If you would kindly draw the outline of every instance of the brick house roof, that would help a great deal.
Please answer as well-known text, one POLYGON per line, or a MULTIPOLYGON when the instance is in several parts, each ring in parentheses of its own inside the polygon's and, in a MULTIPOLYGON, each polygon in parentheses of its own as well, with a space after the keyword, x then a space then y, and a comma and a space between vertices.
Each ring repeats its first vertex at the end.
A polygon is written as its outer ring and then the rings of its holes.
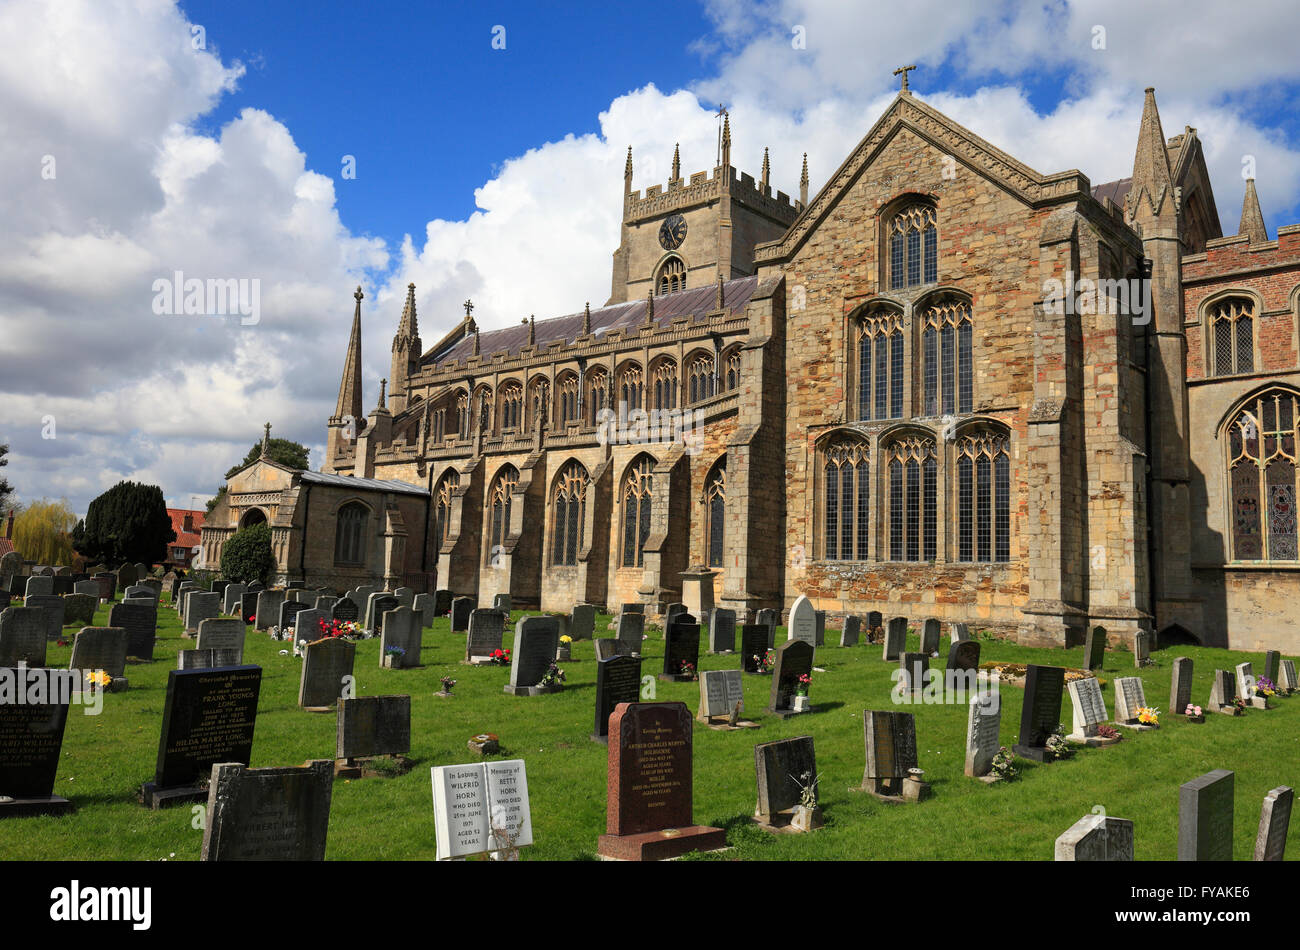
POLYGON ((203 525, 206 512, 167 508, 167 512, 172 522, 173 529, 176 533, 176 539, 172 544, 191 548, 201 543, 200 531, 203 525), (191 526, 193 530, 188 532, 184 530, 185 519, 187 515, 191 516, 191 526))

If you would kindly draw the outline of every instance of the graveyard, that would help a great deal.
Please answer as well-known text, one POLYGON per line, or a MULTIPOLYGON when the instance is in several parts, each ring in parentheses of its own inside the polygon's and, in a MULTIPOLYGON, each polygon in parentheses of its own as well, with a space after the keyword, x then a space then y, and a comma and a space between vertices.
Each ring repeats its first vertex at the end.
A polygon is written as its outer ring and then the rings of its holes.
MULTIPOLYGON (((666 642, 660 627, 647 623, 641 649, 642 700, 684 704, 690 712, 693 822, 725 833, 725 849, 685 855, 684 861, 1052 860, 1054 843, 1084 816, 1102 813, 1132 822, 1134 859, 1169 861, 1179 856, 1180 786, 1219 768, 1235 773, 1231 857, 1250 861, 1266 794, 1300 779, 1300 695, 1272 698, 1269 707, 1191 722, 1167 709, 1176 656, 1192 660, 1191 702, 1207 707, 1216 672, 1264 662, 1264 655, 1181 645, 1151 651, 1152 665, 1136 668, 1131 651, 1107 650, 1097 674, 1106 711, 1116 717, 1116 680, 1140 676, 1147 703, 1160 709, 1159 729, 1123 732, 1122 740, 1097 748, 1077 744, 1069 758, 1041 763, 1017 755, 1018 777, 989 784, 964 774, 968 703, 895 702, 897 662, 883 660, 880 642, 842 646, 833 620, 814 654, 809 712, 783 716, 772 713, 773 675, 741 674, 743 715, 753 728, 724 729, 696 720, 701 683, 664 674, 666 642), (756 824, 755 746, 803 736, 813 737, 821 826, 805 834, 775 834, 756 824), (893 802, 864 792, 864 710, 914 714, 916 760, 930 792, 923 802, 893 802)), ((357 697, 409 696, 409 761, 386 770, 381 761, 366 777, 334 777, 324 855, 327 860, 430 860, 437 850, 430 770, 436 767, 524 760, 533 840, 520 854, 522 861, 594 861, 605 829, 609 746, 592 738, 598 667, 594 640, 570 642, 561 689, 512 695, 510 666, 467 663, 467 637, 444 616, 428 620, 408 667, 384 668, 381 637, 347 644, 357 697), (483 733, 497 736, 498 749, 481 759, 466 744, 483 733)), ((102 714, 87 715, 75 704, 69 708, 54 789, 73 809, 59 816, 9 817, 0 822, 0 860, 196 861, 204 850, 204 831, 192 801, 153 810, 137 801, 141 785, 153 778, 170 676, 181 652, 197 649, 163 593, 151 661, 124 664, 129 688, 104 693, 102 714)), ((304 701, 303 660, 280 641, 249 625, 238 662, 261 668, 249 768, 280 769, 336 758, 337 716, 328 696, 304 701)), ((1085 648, 1037 649, 985 637, 974 629, 982 666, 1085 668, 1085 648)), ((999 745, 1017 746, 1024 688, 1002 681, 999 745)), ((709 654, 707 631, 696 658, 700 674, 741 669, 741 653, 709 654)), ((45 645, 48 668, 68 668, 76 625, 45 645)), ((926 657, 917 628, 896 646, 901 657, 926 657)), ((115 605, 103 603, 86 626, 106 628, 115 605)), ((1060 697, 1060 723, 1071 732, 1071 688, 1060 697)), ((531 614, 515 611, 502 621, 506 649, 517 621, 531 614)), ((596 612, 596 638, 610 638, 612 617, 596 612)), ((948 655, 947 631, 930 651, 948 655)), ((777 647, 788 642, 783 626, 774 633, 777 647)), ((1300 852, 1293 829, 1289 857, 1300 852)), ((218 653, 232 644, 211 639, 218 653)))

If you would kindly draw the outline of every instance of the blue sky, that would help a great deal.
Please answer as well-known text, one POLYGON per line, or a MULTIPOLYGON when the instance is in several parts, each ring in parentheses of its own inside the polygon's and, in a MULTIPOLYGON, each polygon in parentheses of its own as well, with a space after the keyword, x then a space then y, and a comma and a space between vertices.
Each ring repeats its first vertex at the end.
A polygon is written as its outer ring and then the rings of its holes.
POLYGON ((234 0, 7 0, 0 8, 0 194, 0 443, 12 445, 7 475, 23 498, 66 497, 75 510, 123 477, 160 485, 173 504, 211 493, 271 420, 275 434, 308 444, 318 466, 359 285, 363 285, 364 400, 374 406, 408 283, 415 283, 422 341, 429 347, 462 317, 461 301, 473 297, 478 324, 489 329, 600 306, 610 294, 610 256, 618 242, 624 156, 634 147, 634 190, 664 183, 678 142, 685 174, 713 168, 717 102, 730 109, 736 168, 756 174, 768 146, 774 187, 796 195, 801 156, 806 152, 814 195, 892 100, 899 63, 917 63, 911 87, 926 102, 1043 173, 1079 168, 1097 184, 1130 173, 1144 86, 1155 86, 1166 135, 1199 128, 1225 232, 1236 231, 1246 162, 1254 164, 1269 233, 1300 218, 1300 59, 1294 52, 1300 9, 1292 0, 1255 0, 1247 10, 1212 0, 1047 0, 911 0, 902 18, 895 4, 833 0, 677 0, 656 4, 359 4, 234 0), (258 281, 259 320, 157 313, 152 284, 179 271, 189 277, 258 281), (356 179, 342 178, 343 155, 356 157, 356 179), (505 27, 505 50, 492 48, 495 26, 505 27), (203 26, 205 48, 193 48, 192 26, 203 26))

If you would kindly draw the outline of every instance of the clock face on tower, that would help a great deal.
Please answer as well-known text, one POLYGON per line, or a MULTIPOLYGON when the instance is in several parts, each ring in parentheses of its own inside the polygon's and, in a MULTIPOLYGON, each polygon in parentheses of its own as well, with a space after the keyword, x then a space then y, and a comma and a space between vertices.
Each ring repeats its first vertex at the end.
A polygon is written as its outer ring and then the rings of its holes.
POLYGON ((687 233, 687 224, 682 214, 674 213, 663 222, 659 231, 659 241, 662 247, 667 250, 677 249, 683 243, 687 233))

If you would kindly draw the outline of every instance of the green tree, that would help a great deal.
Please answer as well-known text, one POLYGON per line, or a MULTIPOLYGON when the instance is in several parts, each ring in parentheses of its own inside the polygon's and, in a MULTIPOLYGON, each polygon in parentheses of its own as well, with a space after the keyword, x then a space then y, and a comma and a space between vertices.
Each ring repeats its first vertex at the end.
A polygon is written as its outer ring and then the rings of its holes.
MULTIPOLYGON (((4 478, 0 476, 0 513, 4 512, 10 507, 13 491, 12 485, 4 478)), ((8 463, 7 455, 9 450, 8 444, 0 444, 0 468, 5 467, 8 463)))
POLYGON ((240 583, 263 582, 275 566, 271 545, 271 532, 268 524, 262 523, 239 530, 227 540, 223 546, 220 561, 221 576, 231 582, 240 583))
MULTIPOLYGON (((267 454, 272 461, 297 470, 307 470, 309 463, 309 449, 299 443, 287 439, 273 438, 269 440, 267 454)), ((243 461, 229 469, 224 475, 227 480, 241 469, 255 461, 261 456, 262 448, 261 442, 257 442, 250 448, 243 461)))
POLYGON ((74 554, 70 532, 77 521, 75 513, 71 510, 66 500, 53 502, 43 499, 29 504, 15 517, 13 541, 15 547, 26 558, 40 564, 56 566, 71 566, 74 554))
POLYGON ((92 501, 89 506, 80 538, 75 548, 78 553, 93 559, 119 563, 127 561, 142 561, 146 563, 160 563, 166 559, 167 547, 176 538, 160 487, 122 481, 92 501))

